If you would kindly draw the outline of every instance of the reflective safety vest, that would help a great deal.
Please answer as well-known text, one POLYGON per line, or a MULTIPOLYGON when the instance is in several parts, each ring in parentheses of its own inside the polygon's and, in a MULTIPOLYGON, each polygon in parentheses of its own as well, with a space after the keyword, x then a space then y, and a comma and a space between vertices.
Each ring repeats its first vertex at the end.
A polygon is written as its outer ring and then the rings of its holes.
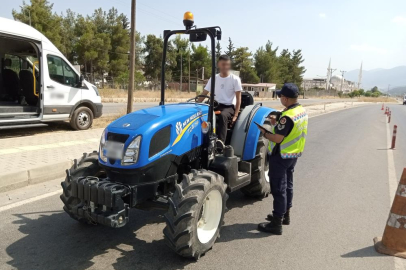
MULTIPOLYGON (((308 120, 308 116, 304 108, 300 105, 293 108, 283 111, 280 117, 281 118, 285 116, 290 118, 294 122, 294 126, 288 136, 286 136, 280 144, 280 154, 283 159, 296 158, 300 157, 304 150, 307 132, 308 120)), ((274 142, 269 141, 268 150, 269 148, 270 153, 275 146, 274 142)), ((273 132, 275 135, 275 126, 273 132)))

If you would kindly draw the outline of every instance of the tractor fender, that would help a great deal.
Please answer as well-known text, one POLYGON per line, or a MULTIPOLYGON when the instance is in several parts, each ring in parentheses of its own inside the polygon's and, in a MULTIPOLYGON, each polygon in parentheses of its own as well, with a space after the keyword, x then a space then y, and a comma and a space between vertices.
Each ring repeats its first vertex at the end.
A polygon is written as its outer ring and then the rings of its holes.
POLYGON ((233 132, 231 140, 231 145, 234 149, 234 153, 238 156, 243 160, 252 160, 255 156, 257 143, 259 138, 260 132, 258 128, 254 123, 255 122, 262 125, 265 121, 265 119, 274 109, 267 107, 263 107, 261 103, 256 103, 258 104, 246 106, 239 116, 234 126, 233 132))

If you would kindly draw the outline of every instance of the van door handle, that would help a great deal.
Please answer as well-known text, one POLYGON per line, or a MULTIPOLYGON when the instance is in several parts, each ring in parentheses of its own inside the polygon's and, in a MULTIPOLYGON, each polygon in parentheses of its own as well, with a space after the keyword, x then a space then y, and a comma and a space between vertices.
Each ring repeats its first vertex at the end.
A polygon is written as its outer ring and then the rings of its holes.
POLYGON ((52 89, 56 88, 52 85, 47 86, 48 89, 52 89))

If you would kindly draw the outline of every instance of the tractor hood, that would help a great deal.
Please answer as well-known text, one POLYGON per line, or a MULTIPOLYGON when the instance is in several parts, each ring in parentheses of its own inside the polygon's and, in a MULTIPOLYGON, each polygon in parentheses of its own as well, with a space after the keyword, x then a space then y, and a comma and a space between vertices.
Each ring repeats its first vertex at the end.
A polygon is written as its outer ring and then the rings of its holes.
POLYGON ((141 137, 139 158, 135 164, 125 164, 119 159, 110 159, 107 161, 99 160, 102 165, 118 168, 136 168, 147 165, 155 160, 165 155, 179 156, 189 151, 195 147, 201 145, 202 142, 201 121, 207 121, 207 117, 209 106, 204 104, 185 103, 158 106, 144 109, 128 114, 116 120, 106 127, 103 138, 107 141, 113 141, 119 143, 124 144, 124 154, 128 147, 137 137, 141 137))
POLYGON ((160 126, 164 127, 165 125, 173 123, 174 120, 178 121, 183 118, 191 116, 196 113, 200 112, 204 114, 208 112, 208 106, 199 104, 183 103, 178 104, 174 104, 159 106, 148 108, 133 112, 122 117, 112 122, 107 128, 112 131, 120 133, 132 133, 138 130, 137 134, 141 134, 144 130, 152 127, 157 128, 160 126))

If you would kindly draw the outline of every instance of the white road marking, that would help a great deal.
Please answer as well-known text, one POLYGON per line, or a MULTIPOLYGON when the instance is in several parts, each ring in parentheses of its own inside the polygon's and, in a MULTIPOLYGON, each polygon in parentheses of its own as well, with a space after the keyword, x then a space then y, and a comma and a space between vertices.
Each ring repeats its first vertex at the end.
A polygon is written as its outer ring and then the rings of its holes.
MULTIPOLYGON (((398 186, 398 182, 396 174, 396 170, 394 161, 394 157, 393 150, 388 149, 387 151, 388 167, 388 175, 390 202, 392 204, 398 186)), ((394 259, 394 269, 397 270, 404 270, 406 269, 406 265, 404 261, 404 259, 397 257, 393 257, 394 259)), ((390 147, 391 143, 391 139, 390 124, 386 122, 387 134, 387 144, 388 148, 390 147)), ((386 121, 386 116, 385 119, 386 121)))
POLYGON ((62 190, 58 190, 56 191, 55 191, 41 195, 28 199, 24 200, 14 203, 10 204, 0 207, 0 212, 1 212, 17 207, 43 199, 53 196, 57 194, 61 194, 62 192, 62 190))

